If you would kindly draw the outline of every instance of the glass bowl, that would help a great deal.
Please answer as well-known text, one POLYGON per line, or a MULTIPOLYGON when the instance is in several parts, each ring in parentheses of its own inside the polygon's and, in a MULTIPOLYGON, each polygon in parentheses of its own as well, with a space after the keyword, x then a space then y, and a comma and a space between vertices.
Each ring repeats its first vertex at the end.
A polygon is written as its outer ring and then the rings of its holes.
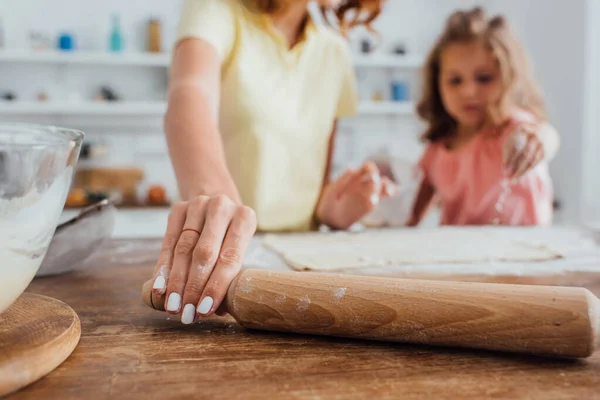
POLYGON ((20 124, 0 124, 0 313, 6 310, 24 291, 33 279, 45 256, 59 220, 70 188, 84 135, 79 131, 55 127, 20 124))

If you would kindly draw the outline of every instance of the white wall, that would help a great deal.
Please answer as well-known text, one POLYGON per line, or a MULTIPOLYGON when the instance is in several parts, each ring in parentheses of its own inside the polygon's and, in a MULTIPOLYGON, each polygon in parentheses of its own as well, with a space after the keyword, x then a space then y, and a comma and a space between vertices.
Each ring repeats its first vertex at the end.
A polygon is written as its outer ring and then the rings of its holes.
POLYGON ((586 83, 585 92, 584 147, 582 169, 583 167, 583 204, 581 216, 584 221, 600 221, 600 98, 600 24, 600 0, 587 0, 587 38, 585 42, 586 50, 586 69, 585 73, 586 83))
MULTIPOLYGON (((581 159, 585 147, 583 118, 585 78, 586 32, 586 0, 490 0, 484 2, 491 11, 506 14, 531 55, 544 92, 550 119, 562 136, 562 146, 558 156, 551 166, 551 171, 555 184, 557 197, 563 204, 562 217, 569 221, 578 221, 582 209, 583 167, 581 159)), ((589 0, 597 4, 598 0, 589 0)))

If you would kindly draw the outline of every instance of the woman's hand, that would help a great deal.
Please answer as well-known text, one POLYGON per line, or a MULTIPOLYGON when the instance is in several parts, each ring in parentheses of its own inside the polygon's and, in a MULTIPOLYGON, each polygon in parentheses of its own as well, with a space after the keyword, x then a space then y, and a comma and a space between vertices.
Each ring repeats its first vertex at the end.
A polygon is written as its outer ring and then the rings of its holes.
POLYGON ((157 294, 166 294, 166 311, 171 314, 182 314, 181 320, 185 325, 197 321, 198 317, 211 315, 219 308, 232 281, 240 271, 246 250, 256 230, 257 223, 254 211, 247 207, 235 203, 226 195, 210 196, 198 196, 187 202, 181 202, 173 206, 169 217, 167 230, 153 276, 154 280, 153 291, 157 294))
POLYGON ((381 198, 391 197, 396 194, 396 186, 387 178, 382 178, 377 168, 373 162, 367 162, 359 170, 347 169, 342 176, 325 188, 318 205, 316 213, 318 219, 327 226, 336 229, 348 229, 374 209, 379 203, 381 198))
POLYGON ((505 143, 503 155, 505 169, 508 179, 514 179, 519 178, 528 172, 540 163, 544 159, 545 155, 544 146, 538 135, 537 128, 530 125, 520 124, 522 125, 513 125, 508 128, 513 131, 505 143))

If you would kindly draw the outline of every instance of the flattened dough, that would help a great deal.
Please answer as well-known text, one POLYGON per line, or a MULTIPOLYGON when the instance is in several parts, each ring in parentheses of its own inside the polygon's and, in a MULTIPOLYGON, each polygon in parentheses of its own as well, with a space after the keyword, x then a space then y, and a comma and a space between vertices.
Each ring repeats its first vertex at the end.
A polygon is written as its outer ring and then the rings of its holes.
POLYGON ((281 255, 287 264, 295 270, 334 271, 344 269, 412 264, 462 264, 501 261, 511 262, 544 261, 563 257, 560 253, 553 251, 547 247, 512 239, 510 234, 505 230, 501 233, 493 228, 444 227, 429 229, 402 229, 351 233, 347 232, 274 235, 267 235, 263 240, 264 245, 281 255))

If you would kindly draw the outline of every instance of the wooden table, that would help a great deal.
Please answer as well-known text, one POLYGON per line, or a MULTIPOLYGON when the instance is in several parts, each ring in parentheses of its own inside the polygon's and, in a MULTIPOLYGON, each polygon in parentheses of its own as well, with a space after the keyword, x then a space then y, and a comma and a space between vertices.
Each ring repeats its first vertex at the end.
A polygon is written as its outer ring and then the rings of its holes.
MULTIPOLYGON (((168 315, 148 309, 140 299, 141 284, 150 277, 160 242, 114 242, 109 244, 101 257, 96 257, 92 266, 86 271, 35 280, 28 290, 60 299, 70 305, 81 316, 82 336, 78 347, 65 363, 45 378, 13 395, 10 399, 41 398, 45 399, 160 398, 230 399, 247 398, 354 398, 451 399, 494 398, 569 399, 600 399, 600 353, 585 361, 557 360, 496 353, 407 345, 366 342, 343 339, 244 331, 231 318, 215 318, 187 327, 168 315)), ((571 274, 549 283, 584 285, 600 296, 600 274, 571 274)))

